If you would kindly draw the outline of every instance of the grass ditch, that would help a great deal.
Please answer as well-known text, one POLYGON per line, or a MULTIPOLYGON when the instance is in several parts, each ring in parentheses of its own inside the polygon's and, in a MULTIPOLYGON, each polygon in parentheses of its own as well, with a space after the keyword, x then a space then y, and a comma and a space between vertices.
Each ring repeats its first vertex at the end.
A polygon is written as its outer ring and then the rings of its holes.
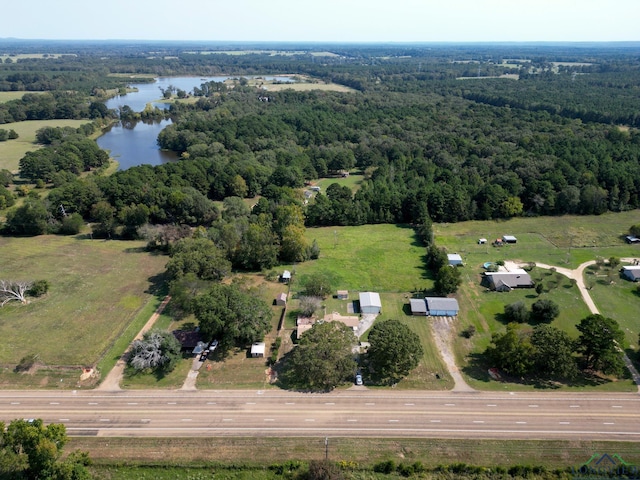
MULTIPOLYGON (((268 437, 234 438, 103 438, 73 437, 67 446, 68 451, 78 449, 88 451, 95 464, 94 469, 98 478, 134 478, 133 474, 145 474, 147 478, 188 478, 185 473, 215 473, 217 478, 283 478, 268 476, 252 476, 268 470, 270 466, 292 461, 306 462, 325 459, 325 438, 298 437, 294 438, 274 438, 268 437), (166 471, 171 472, 175 477, 153 476, 166 471), (224 477, 226 472, 246 475, 224 477)), ((328 458, 345 466, 347 470, 369 470, 378 463, 388 461, 403 463, 421 462, 428 470, 443 465, 463 464, 490 467, 509 467, 515 465, 541 466, 547 469, 566 469, 579 466, 590 459, 595 454, 616 453, 630 464, 640 464, 640 451, 636 442, 570 441, 544 440, 431 439, 427 438, 389 439, 330 437, 328 448, 328 458)))

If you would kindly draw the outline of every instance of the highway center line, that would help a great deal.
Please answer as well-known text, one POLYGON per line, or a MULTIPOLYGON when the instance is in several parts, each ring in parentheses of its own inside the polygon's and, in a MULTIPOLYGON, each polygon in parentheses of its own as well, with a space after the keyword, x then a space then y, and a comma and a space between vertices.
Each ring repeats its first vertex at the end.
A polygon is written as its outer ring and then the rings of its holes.
POLYGON ((570 422, 559 422, 559 424, 566 425, 570 424, 570 422))
POLYGON ((613 405, 612 408, 622 408, 622 406, 618 405, 613 405))
POLYGON ((305 419, 305 422, 315 422, 315 419, 305 419))
POLYGON ((264 421, 267 422, 272 422, 276 420, 272 418, 271 418, 265 418, 264 421))
POLYGON ((487 407, 497 407, 497 405, 495 404, 487 404, 487 407))
POLYGON ((533 408, 538 408, 538 405, 536 404, 530 404, 532 405, 528 405, 528 407, 533 408))
POLYGON ((399 422, 399 420, 395 419, 391 419, 387 421, 391 422, 399 422))
POLYGON ((612 422, 605 422, 602 424, 607 425, 613 425, 616 423, 612 422))
POLYGON ((376 404, 374 403, 365 403, 366 406, 373 406, 376 404))
POLYGON ((443 405, 447 406, 455 406, 455 404, 453 403, 448 403, 443 405))
POLYGON ((325 402, 325 405, 335 405, 335 403, 333 402, 325 402))
POLYGON ((479 420, 474 420, 473 423, 482 424, 486 422, 479 420))
POLYGON ((11 402, 11 405, 20 405, 20 402, 11 402))
POLYGON ((207 405, 214 405, 217 403, 215 402, 207 402, 207 405))
POLYGON ((439 423, 442 421, 440 420, 430 420, 431 423, 439 423))
POLYGON ((60 418, 59 421, 69 421, 69 418, 60 418))
POLYGON ((570 405, 569 408, 580 408, 580 405, 570 405))
POLYGON ((59 405, 59 402, 49 402, 51 406, 52 405, 59 405))
POLYGON ((525 424, 528 422, 522 421, 517 421, 516 424, 525 424))

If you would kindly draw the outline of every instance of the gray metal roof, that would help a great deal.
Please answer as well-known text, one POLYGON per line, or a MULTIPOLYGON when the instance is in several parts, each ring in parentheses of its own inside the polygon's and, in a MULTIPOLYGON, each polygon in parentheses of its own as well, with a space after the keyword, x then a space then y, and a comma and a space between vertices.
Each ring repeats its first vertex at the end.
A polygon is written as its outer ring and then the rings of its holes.
POLYGON ((459 310, 459 306, 457 300, 454 298, 432 297, 426 297, 425 300, 429 311, 442 310, 459 310))
POLYGON ((360 292, 359 297, 360 304, 361 308, 367 306, 382 307, 381 302, 379 294, 376 292, 360 292))
POLYGON ((410 299, 410 306, 412 313, 417 312, 425 312, 426 314, 427 308, 425 300, 426 299, 410 299))

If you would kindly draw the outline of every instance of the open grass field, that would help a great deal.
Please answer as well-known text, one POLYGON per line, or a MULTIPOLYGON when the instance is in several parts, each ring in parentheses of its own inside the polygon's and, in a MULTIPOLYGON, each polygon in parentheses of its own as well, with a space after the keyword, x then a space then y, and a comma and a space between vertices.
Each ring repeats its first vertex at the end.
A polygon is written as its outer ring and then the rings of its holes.
POLYGON ((3 260, 0 266, 0 278, 7 279, 47 280, 50 284, 49 293, 24 305, 12 302, 0 309, 0 336, 3 340, 0 349, 0 364, 16 365, 25 355, 36 354, 41 362, 47 365, 95 365, 121 335, 143 307, 155 296, 155 292, 161 283, 166 257, 149 254, 143 251, 144 242, 128 242, 89 240, 82 237, 40 236, 33 238, 0 238, 0 253, 3 260))
MULTIPOLYGON (((325 453, 324 438, 254 438, 171 438, 149 439, 78 437, 71 439, 65 448, 69 451, 77 449, 88 451, 95 464, 93 469, 98 479, 120 479, 155 478, 161 479, 200 478, 197 473, 217 478, 287 478, 280 476, 269 476, 268 466, 291 461, 323 460, 325 453), (244 472, 234 472, 234 467, 246 468, 244 472)), ((424 438, 416 439, 381 439, 330 437, 329 442, 329 460, 350 463, 353 469, 370 468, 377 463, 389 460, 399 463, 411 463, 419 461, 429 468, 457 463, 488 467, 522 465, 540 466, 550 469, 567 469, 581 466, 595 453, 617 453, 629 464, 639 464, 640 456, 637 443, 623 442, 512 440, 505 441, 468 439, 450 440, 424 438)), ((355 478, 379 478, 370 473, 355 478)))
POLYGON ((619 213, 609 213, 598 216, 579 216, 516 218, 505 221, 472 221, 453 224, 434 224, 435 243, 439 246, 447 248, 449 253, 457 252, 461 254, 466 264, 474 266, 488 261, 507 260, 533 261, 573 269, 583 262, 595 259, 598 255, 607 259, 611 256, 623 257, 640 256, 640 249, 638 245, 627 245, 622 237, 627 234, 630 226, 640 222, 640 210, 619 213), (513 234, 518 238, 518 244, 495 248, 488 244, 477 245, 478 238, 486 238, 490 241, 505 234, 513 234))
POLYGON ((32 121, 27 121, 3 124, 0 127, 6 130, 15 130, 18 134, 20 138, 13 140, 9 140, 5 142, 0 142, 0 169, 6 169, 16 173, 18 172, 19 164, 20 159, 28 152, 40 148, 40 146, 34 143, 36 138, 36 131, 41 128, 49 126, 54 127, 72 126, 76 128, 83 124, 88 123, 88 120, 36 120, 32 121))
POLYGON ((428 277, 424 265, 425 249, 418 243, 413 229, 407 226, 383 224, 385 225, 367 225, 355 227, 334 227, 310 228, 306 230, 306 236, 310 243, 315 239, 320 247, 320 259, 298 264, 290 268, 295 274, 293 290, 301 288, 295 282, 303 282, 305 277, 312 273, 321 272, 327 274, 332 280, 332 288, 354 291, 376 291, 382 293, 409 293, 417 288, 432 287, 432 282, 428 277))
POLYGON ((351 174, 347 177, 329 178, 324 178, 319 180, 314 184, 321 187, 324 193, 329 185, 336 183, 342 186, 346 186, 350 188, 354 194, 359 189, 365 175, 359 174, 351 174))

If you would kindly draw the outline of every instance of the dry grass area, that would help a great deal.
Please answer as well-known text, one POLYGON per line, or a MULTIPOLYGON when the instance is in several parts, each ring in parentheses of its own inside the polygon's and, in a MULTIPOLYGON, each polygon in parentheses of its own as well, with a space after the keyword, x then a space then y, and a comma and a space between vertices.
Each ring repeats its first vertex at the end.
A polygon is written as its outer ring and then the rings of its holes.
POLYGON ((279 91, 289 89, 297 91, 308 91, 312 90, 333 91, 351 93, 356 92, 356 90, 346 86, 333 83, 297 83, 275 84, 266 84, 262 87, 267 91, 279 91))
POLYGON ((153 292, 161 283, 166 257, 143 252, 144 242, 129 242, 90 240, 82 237, 41 236, 33 238, 0 238, 0 250, 3 260, 0 266, 0 278, 6 279, 47 280, 50 285, 49 293, 24 305, 13 302, 0 309, 0 336, 2 343, 0 350, 0 363, 15 366, 24 355, 36 354, 41 362, 47 365, 94 365, 153 296, 153 292))
MULTIPOLYGON (((627 463, 636 464, 640 461, 640 451, 636 442, 556 441, 522 440, 435 439, 425 438, 389 439, 331 437, 329 441, 329 459, 336 461, 354 462, 362 466, 371 466, 379 462, 391 459, 397 462, 421 462, 428 468, 443 464, 464 463, 483 466, 542 465, 548 468, 566 468, 584 463, 595 453, 618 453, 627 463)), ((99 438, 78 437, 71 439, 66 448, 69 452, 76 449, 87 450, 96 464, 103 464, 205 465, 214 463, 226 465, 269 465, 291 460, 322 460, 325 454, 324 439, 303 437, 289 438, 255 437, 197 438, 99 438)))

